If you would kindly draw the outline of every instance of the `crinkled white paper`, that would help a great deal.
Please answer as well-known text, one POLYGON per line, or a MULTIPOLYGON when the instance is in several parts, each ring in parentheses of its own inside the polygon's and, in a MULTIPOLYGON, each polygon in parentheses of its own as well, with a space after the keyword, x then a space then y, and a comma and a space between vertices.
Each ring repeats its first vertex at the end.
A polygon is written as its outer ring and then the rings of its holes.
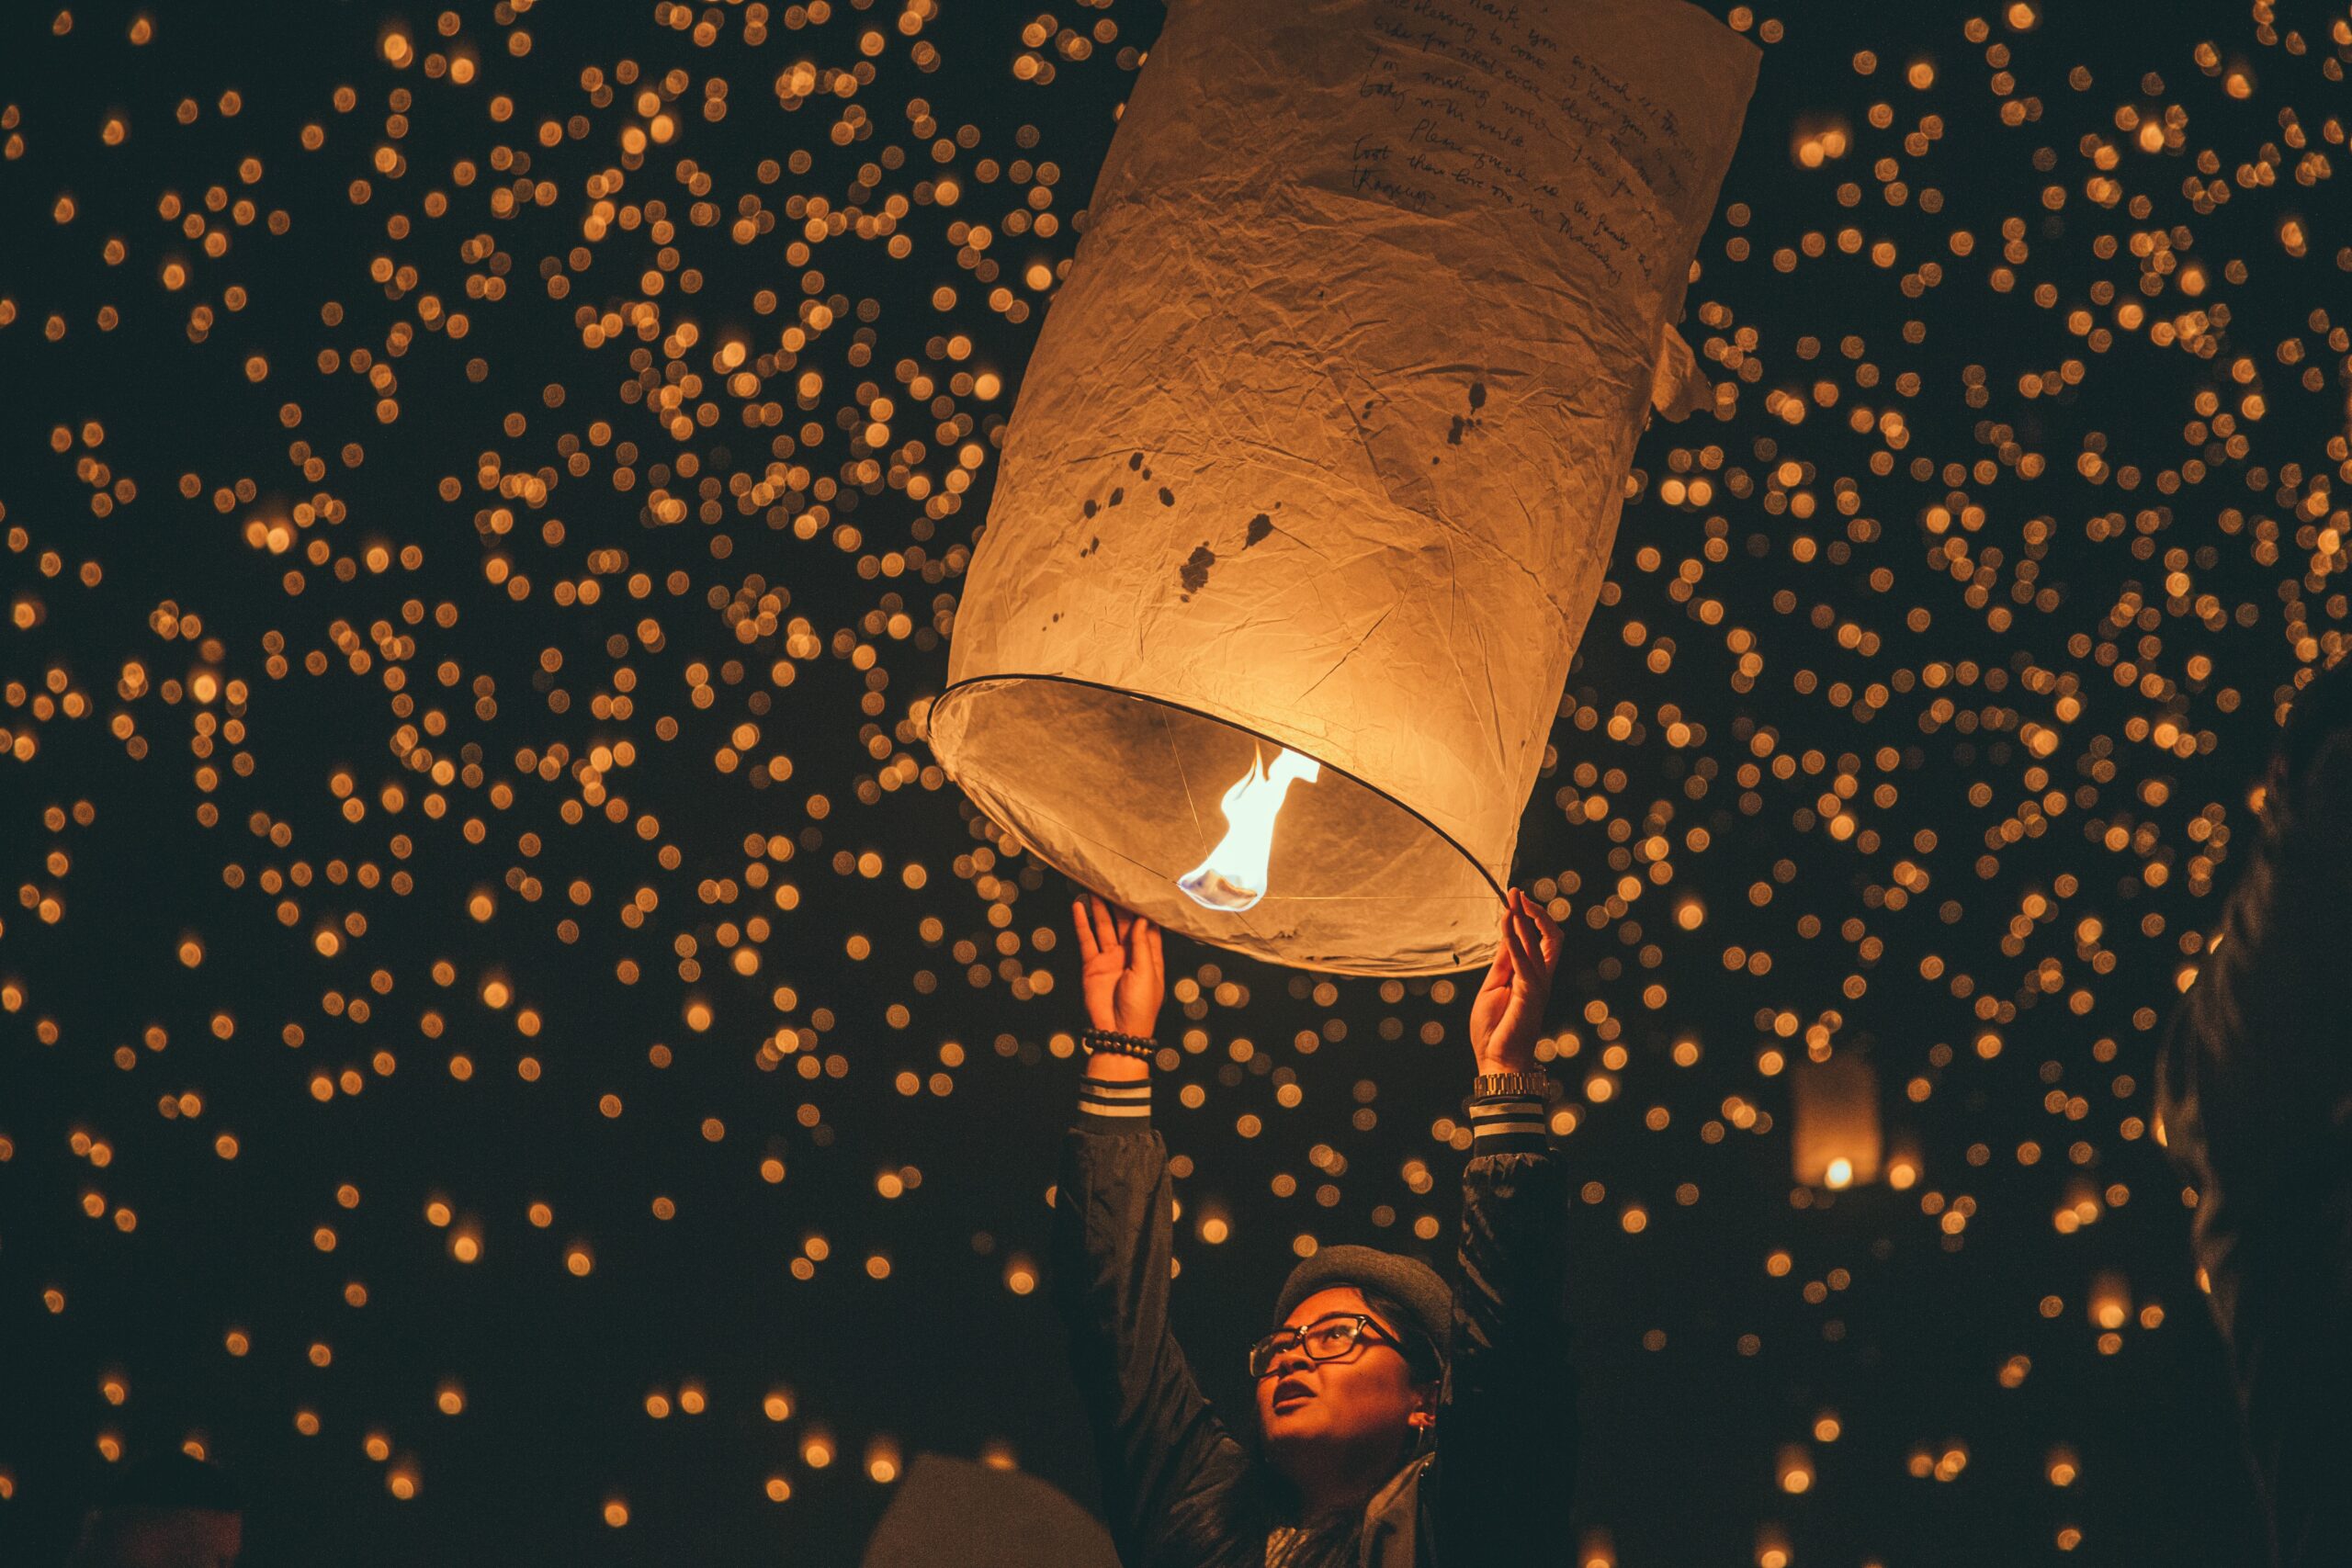
POLYGON ((1141 74, 1102 170, 1083 242, 1023 375, 990 510, 955 625, 948 689, 932 712, 932 742, 946 771, 989 814, 1078 880, 1200 939, 1295 965, 1377 975, 1452 971, 1491 956, 1496 905, 1568 666, 1602 578, 1635 442, 1652 402, 1679 416, 1708 395, 1673 322, 1755 80, 1755 48, 1679 0, 1179 0, 1141 74), (1257 746, 1295 748, 1325 764, 1320 781, 1293 787, 1275 837, 1268 897, 1237 915, 1199 908, 1173 886, 1225 831, 1216 804, 1257 746))

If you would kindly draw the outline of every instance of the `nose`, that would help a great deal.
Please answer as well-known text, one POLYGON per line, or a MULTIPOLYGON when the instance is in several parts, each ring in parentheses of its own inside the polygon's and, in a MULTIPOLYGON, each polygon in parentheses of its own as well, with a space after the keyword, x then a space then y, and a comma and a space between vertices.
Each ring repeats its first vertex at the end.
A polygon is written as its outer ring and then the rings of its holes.
POLYGON ((1304 1368, 1313 1365, 1312 1359, 1306 1354, 1301 1344, 1295 1338, 1276 1352, 1269 1367, 1269 1375, 1278 1378, 1292 1368, 1304 1368))

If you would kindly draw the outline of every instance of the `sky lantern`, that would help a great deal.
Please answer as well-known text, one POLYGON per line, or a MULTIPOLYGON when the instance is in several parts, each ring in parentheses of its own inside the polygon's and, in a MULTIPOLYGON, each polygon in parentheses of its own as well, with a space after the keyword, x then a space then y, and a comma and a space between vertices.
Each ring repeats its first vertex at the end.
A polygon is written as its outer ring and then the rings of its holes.
POLYGON ((1652 0, 1534 3, 1191 0, 1171 8, 1104 162, 1080 247, 1027 364, 954 629, 948 684, 930 712, 931 741, 945 771, 990 818, 1073 878, 1197 939, 1293 965, 1380 976, 1454 971, 1489 960, 1498 899, 1569 665, 1606 569, 1634 445, 1653 407, 1679 418, 1713 400, 1674 324, 1755 80, 1757 50, 1692 6, 1652 0))
POLYGON ((1792 1072, 1794 1178, 1800 1184, 1836 1190, 1873 1181, 1879 1177, 1883 1147, 1876 1073, 1866 1060, 1849 1052, 1799 1065, 1792 1072))

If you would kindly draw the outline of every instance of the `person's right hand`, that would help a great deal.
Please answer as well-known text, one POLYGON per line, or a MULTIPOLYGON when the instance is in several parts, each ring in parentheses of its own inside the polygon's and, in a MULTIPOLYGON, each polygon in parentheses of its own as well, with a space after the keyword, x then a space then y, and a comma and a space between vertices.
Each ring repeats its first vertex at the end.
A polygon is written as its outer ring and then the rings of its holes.
POLYGON ((1081 988, 1091 1025, 1096 1029, 1147 1037, 1152 1036, 1165 991, 1161 933, 1155 922, 1118 908, 1090 893, 1083 901, 1073 900, 1072 912, 1082 960, 1081 988))
POLYGON ((1540 904, 1514 886, 1506 900, 1498 926, 1499 942, 1493 964, 1473 1002, 1469 1032, 1480 1074, 1532 1072, 1538 1066, 1534 1049, 1565 942, 1564 933, 1540 904))

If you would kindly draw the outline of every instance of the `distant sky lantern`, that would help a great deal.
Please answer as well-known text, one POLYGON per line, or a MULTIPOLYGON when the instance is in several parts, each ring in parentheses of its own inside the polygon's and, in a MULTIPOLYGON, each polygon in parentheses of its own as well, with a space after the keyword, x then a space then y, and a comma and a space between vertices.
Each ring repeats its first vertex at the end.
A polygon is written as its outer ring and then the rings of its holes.
POLYGON ((1712 397, 1674 325, 1756 76, 1755 47, 1680 0, 1187 0, 1172 6, 1107 153, 1080 248, 1023 373, 991 504, 956 615, 947 688, 930 710, 930 741, 946 772, 991 818, 1077 880, 1199 939, 1293 965, 1381 976, 1457 971, 1491 957, 1495 910, 1568 668, 1606 568, 1635 442, 1653 406, 1679 418, 1712 397))
POLYGON ((2119 1271, 2104 1270, 2094 1276, 2087 1301, 2087 1314, 2095 1327, 2110 1332, 2124 1328, 2131 1318, 2131 1292, 2128 1279, 2119 1271))
POLYGON ((1867 1062, 1850 1052, 1832 1055, 1824 1062, 1801 1064, 1792 1071, 1794 1177, 1800 1184, 1836 1190, 1874 1181, 1879 1176, 1883 1149, 1876 1074, 1867 1062))

